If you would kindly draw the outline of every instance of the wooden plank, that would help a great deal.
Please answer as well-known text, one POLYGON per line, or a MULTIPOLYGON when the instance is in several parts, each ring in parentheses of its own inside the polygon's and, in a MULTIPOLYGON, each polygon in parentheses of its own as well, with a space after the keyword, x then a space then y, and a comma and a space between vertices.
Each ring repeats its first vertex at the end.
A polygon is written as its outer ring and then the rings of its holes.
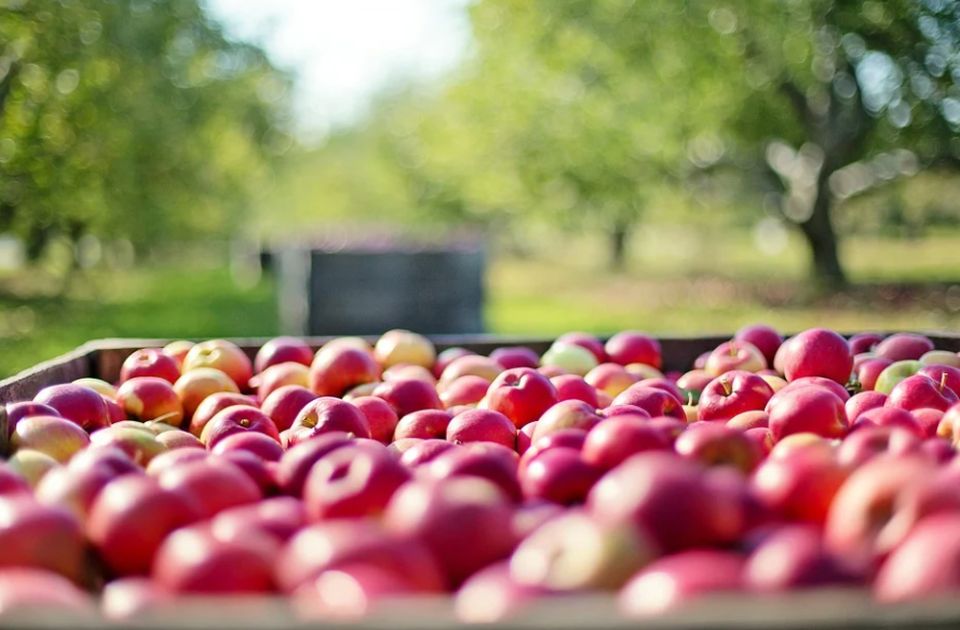
POLYGON ((95 373, 93 362, 96 353, 95 344, 85 344, 75 350, 50 360, 38 364, 6 379, 0 380, 0 404, 32 399, 40 389, 50 384, 68 382, 85 376, 89 376, 95 373))

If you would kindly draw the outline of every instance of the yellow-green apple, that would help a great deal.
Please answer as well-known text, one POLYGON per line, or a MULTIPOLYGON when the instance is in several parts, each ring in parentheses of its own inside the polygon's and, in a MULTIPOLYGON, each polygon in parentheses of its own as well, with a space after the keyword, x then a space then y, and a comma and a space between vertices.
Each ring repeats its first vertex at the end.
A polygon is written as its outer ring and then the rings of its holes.
POLYGON ((702 421, 726 421, 741 413, 752 411, 763 410, 774 393, 772 389, 763 378, 747 371, 733 370, 724 373, 714 379, 702 390, 697 407, 697 418, 702 421))
POLYGON ((920 452, 922 442, 913 431, 898 426, 865 426, 845 437, 837 450, 837 459, 839 463, 851 469, 857 468, 876 456, 887 453, 897 456, 920 452))
POLYGON ((318 351, 310 367, 309 379, 309 387, 319 395, 341 396, 346 392, 357 386, 378 381, 381 375, 381 368, 368 351, 344 345, 328 345, 318 351))
POLYGON ((35 488, 46 474, 60 465, 52 456, 34 449, 20 448, 8 458, 7 462, 11 470, 25 480, 31 488, 35 488))
POLYGON ((943 372, 939 381, 934 381, 931 377, 919 373, 908 377, 899 382, 891 391, 885 404, 886 406, 909 410, 921 408, 947 409, 960 401, 956 393, 946 385, 948 374, 943 372))
POLYGON ((21 402, 9 403, 5 405, 4 410, 6 417, 7 438, 13 433, 18 422, 25 418, 33 416, 58 416, 62 417, 58 411, 48 405, 37 403, 30 401, 23 401, 21 402))
POLYGON ((643 333, 636 331, 623 331, 614 335, 606 342, 604 349, 610 361, 624 365, 635 363, 646 364, 659 370, 662 366, 661 347, 659 341, 643 333))
POLYGON ((390 456, 385 447, 378 451, 371 448, 346 447, 334 450, 317 460, 307 477, 303 490, 304 503, 309 517, 314 521, 338 518, 379 517, 398 488, 411 479, 411 473, 401 462, 390 456))
POLYGON ((935 349, 933 342, 925 336, 911 333, 898 333, 885 338, 876 345, 874 351, 878 357, 886 358, 896 362, 906 360, 917 360, 926 353, 935 349))
POLYGON ((256 407, 244 405, 235 405, 219 411, 204 427, 200 439, 209 449, 213 449, 220 441, 229 436, 240 433, 253 432, 262 434, 274 440, 279 444, 279 433, 276 426, 268 416, 256 407))
MULTIPOLYGON (((225 373, 219 369, 202 367, 192 369, 181 376, 173 386, 183 404, 185 418, 192 418, 200 405, 208 397, 217 393, 228 393, 239 394, 239 389, 235 382, 225 373)), ((198 433, 191 428, 191 432, 198 433)))
POLYGON ((402 363, 417 365, 427 368, 432 368, 436 358, 436 352, 433 343, 422 335, 407 330, 395 329, 386 332, 378 339, 374 347, 374 353, 378 362, 385 368, 402 363))
POLYGON ((757 372, 766 368, 767 364, 761 351, 748 342, 736 340, 722 343, 713 350, 707 359, 704 370, 715 377, 730 371, 737 370, 751 372, 757 372))
POLYGON ((782 336, 773 328, 769 326, 761 324, 754 324, 745 326, 739 329, 734 336, 734 340, 741 341, 745 341, 753 345, 762 353, 768 365, 772 365, 776 353, 783 341, 782 336))
POLYGON ((657 559, 642 569, 630 579, 620 592, 618 600, 620 613, 628 617, 649 617, 671 611, 700 597, 718 593, 742 591, 744 581, 745 558, 737 552, 711 549, 694 549, 657 559))
POLYGON ((252 363, 246 353, 235 344, 229 341, 220 339, 215 339, 198 343, 189 350, 183 361, 182 370, 184 374, 199 368, 211 368, 219 370, 228 376, 236 385, 240 389, 246 389, 253 374, 252 363))
POLYGON ((665 375, 658 369, 644 363, 629 363, 624 366, 624 370, 640 379, 644 379, 661 378, 665 375))
POLYGON ((282 336, 271 339, 261 346, 255 356, 253 365, 254 373, 261 373, 271 366, 288 362, 294 362, 309 367, 314 357, 314 353, 311 347, 304 340, 287 336, 282 336))
POLYGON ((598 364, 608 361, 607 354, 602 341, 597 337, 588 333, 580 332, 569 332, 562 335, 556 339, 557 343, 571 344, 580 346, 590 351, 594 356, 598 364))
POLYGON ((381 378, 384 381, 406 380, 409 379, 422 381, 434 387, 437 385, 437 380, 430 369, 418 365, 404 364, 396 364, 383 371, 381 378))
POLYGON ((144 421, 149 420, 160 420, 171 426, 179 427, 183 420, 183 404, 170 382, 158 377, 132 377, 121 384, 117 392, 116 401, 123 409, 127 417, 144 421))
POLYGON ((420 380, 410 379, 403 379, 378 384, 372 391, 372 395, 382 398, 392 407, 400 418, 415 411, 430 409, 443 409, 443 404, 434 386, 420 380))
POLYGON ((186 448, 203 449, 204 445, 198 438, 189 432, 177 429, 172 429, 174 430, 157 433, 157 440, 168 450, 186 448))
POLYGON ((178 370, 180 370, 184 359, 189 351, 195 344, 194 342, 185 340, 175 340, 164 346, 161 351, 166 355, 171 357, 176 363, 178 370))
POLYGON ((638 377, 630 373, 622 366, 615 363, 610 362, 599 364, 584 376, 584 380, 598 390, 604 391, 610 396, 615 397, 627 388, 638 381, 638 377))
POLYGON ((61 575, 80 583, 85 567, 85 543, 81 527, 75 516, 64 507, 45 505, 26 495, 0 497, 0 568, 7 569, 13 567, 44 569, 61 575))
POLYGON ((142 466, 146 466, 152 458, 167 450, 165 445, 159 441, 157 435, 142 426, 138 428, 123 426, 109 427, 93 432, 90 436, 91 445, 100 447, 113 446, 125 452, 132 460, 142 466))
POLYGON ((513 368, 504 371, 492 382, 485 397, 478 405, 482 408, 491 409, 505 415, 519 428, 532 421, 537 419, 550 407, 557 402, 557 392, 550 380, 532 368, 513 368))
POLYGON ((920 357, 919 362, 925 366, 946 366, 956 368, 960 368, 960 357, 957 353, 944 350, 932 350, 920 357))
POLYGON ((446 440, 456 444, 482 441, 501 444, 511 449, 515 449, 517 429, 515 425, 504 415, 496 411, 483 409, 473 409, 454 416, 448 423, 446 433, 446 440))
POLYGON ((638 383, 629 387, 616 397, 613 402, 613 406, 630 405, 641 408, 652 417, 667 416, 686 421, 686 416, 682 403, 673 395, 662 389, 651 387, 638 383))
POLYGON ((110 417, 108 408, 102 395, 90 388, 72 384, 61 384, 48 386, 40 390, 33 401, 56 409, 57 414, 72 421, 88 431, 92 431, 110 425, 110 417))
POLYGON ((90 377, 84 377, 72 381, 73 384, 93 389, 109 400, 116 397, 117 388, 113 385, 101 379, 90 377))
POLYGON ((767 374, 760 373, 759 376, 764 379, 771 388, 776 392, 784 388, 788 384, 786 380, 778 376, 767 374))
POLYGON ((500 347, 494 350, 490 354, 490 358, 497 362, 504 369, 511 369, 523 367, 532 368, 536 368, 539 364, 539 355, 530 348, 521 346, 515 346, 513 347, 500 347))
POLYGON ((848 426, 843 400, 827 389, 810 386, 788 391, 781 390, 769 402, 765 410, 769 417, 769 427, 776 442, 790 434, 810 432, 829 438, 841 437, 846 433, 848 426))
POLYGON ((644 451, 669 449, 671 443, 661 431, 649 425, 647 419, 638 415, 616 415, 605 419, 588 431, 583 445, 582 456, 585 461, 600 469, 609 470, 617 466, 631 456, 644 451))
POLYGON ((737 429, 732 429, 720 423, 709 423, 703 426, 691 426, 677 438, 674 447, 676 452, 683 457, 710 466, 731 466, 746 474, 750 473, 761 461, 763 454, 754 442, 737 429))
POLYGON ((11 439, 12 446, 16 449, 32 449, 45 453, 61 463, 65 463, 76 453, 90 444, 90 439, 87 433, 76 424, 67 419, 55 416, 32 416, 18 422, 11 439))
POLYGON ((847 383, 852 373, 853 360, 847 340, 834 331, 822 328, 813 328, 802 332, 791 338, 782 346, 782 372, 788 381, 807 376, 821 376, 835 381, 843 385, 847 383))
POLYGON ((137 377, 153 377, 160 378, 172 384, 181 376, 180 366, 175 359, 157 348, 146 348, 135 351, 126 358, 121 366, 120 377, 121 382, 137 377))
POLYGON ((541 365, 558 367, 569 373, 583 376, 598 365, 597 357, 589 350, 579 345, 569 343, 555 342, 544 354, 541 358, 541 365))

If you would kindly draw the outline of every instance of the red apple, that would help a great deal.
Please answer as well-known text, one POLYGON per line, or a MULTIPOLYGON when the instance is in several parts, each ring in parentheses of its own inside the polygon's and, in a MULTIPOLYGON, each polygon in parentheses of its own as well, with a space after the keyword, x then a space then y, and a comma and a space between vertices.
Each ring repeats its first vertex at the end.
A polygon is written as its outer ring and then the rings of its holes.
POLYGON ((313 520, 319 520, 380 515, 397 489, 411 478, 411 474, 405 466, 388 454, 385 447, 379 453, 369 448, 361 449, 348 447, 334 450, 318 460, 309 473, 303 490, 304 500, 308 514, 313 520))
POLYGON ((888 359, 880 358, 873 358, 862 362, 855 371, 856 378, 863 390, 874 390, 878 379, 881 373, 889 366, 894 363, 888 359))
POLYGON ((879 392, 871 391, 863 391, 847 399, 845 406, 845 410, 848 422, 852 425, 862 413, 871 409, 882 407, 886 401, 887 395, 879 392))
POLYGON ((22 494, 30 495, 30 486, 24 478, 10 466, 5 462, 0 462, 0 497, 10 496, 22 494))
POLYGON ((240 450, 250 452, 265 461, 279 461, 284 452, 277 438, 268 435, 257 431, 247 430, 225 436, 217 441, 210 449, 212 453, 218 455, 235 450, 240 450))
POLYGON ((47 405, 33 402, 23 401, 25 402, 8 403, 4 408, 6 416, 7 432, 7 436, 12 436, 16 426, 19 421, 25 418, 33 416, 62 416, 57 410, 47 405))
POLYGON ((790 452, 775 456, 776 450, 753 472, 751 486, 754 494, 764 506, 775 514, 786 519, 821 524, 825 521, 833 498, 847 477, 848 469, 840 463, 831 451, 814 445, 799 446, 790 452))
POLYGON ((229 436, 241 433, 254 432, 262 434, 274 440, 279 444, 280 439, 277 428, 271 418, 255 407, 246 405, 235 405, 224 409, 217 413, 204 427, 200 437, 201 441, 210 449, 214 448, 218 442, 229 436))
POLYGON ((419 380, 406 379, 381 383, 374 388, 372 394, 385 400, 395 411, 400 418, 415 411, 430 409, 443 409, 443 405, 435 388, 429 384, 419 380))
POLYGON ((445 408, 449 408, 460 405, 474 405, 480 402, 488 390, 490 382, 480 376, 470 375, 460 377, 446 385, 440 394, 440 398, 445 408))
POLYGON ((742 412, 725 422, 726 427, 743 431, 758 428, 768 428, 769 424, 769 415, 764 411, 758 410, 742 412))
POLYGON ((22 621, 30 619, 28 623, 34 623, 38 612, 43 616, 51 615, 84 623, 89 619, 92 623, 94 617, 94 609, 90 596, 79 588, 71 581, 56 573, 40 569, 14 567, 0 569, 0 613, 8 624, 18 619, 22 621))
POLYGON ((484 408, 500 412, 507 417, 519 428, 531 421, 536 420, 551 406, 557 402, 557 391, 549 380, 535 370, 528 368, 513 368, 502 372, 491 384, 486 395, 479 405, 484 408))
POLYGON ((568 505, 583 502, 593 485, 600 476, 601 470, 588 463, 581 458, 579 450, 563 447, 557 447, 546 450, 533 459, 525 468, 520 480, 524 496, 529 499, 543 499, 559 504, 568 505))
POLYGON ((515 449, 517 429, 514 424, 504 415, 495 411, 483 409, 477 409, 463 412, 452 418, 447 426, 446 439, 451 442, 458 443, 476 442, 483 441, 501 444, 511 449, 515 449))
POLYGON ((292 385, 306 387, 310 384, 309 373, 309 368, 299 363, 293 362, 286 362, 269 366, 267 369, 251 378, 248 385, 256 390, 256 397, 258 401, 263 401, 274 391, 282 387, 292 385))
POLYGON ((461 357, 471 355, 476 353, 465 348, 459 347, 451 347, 444 350, 438 354, 432 370, 432 373, 435 379, 440 379, 444 369, 454 360, 461 357))
POLYGON ((192 499, 178 492, 164 489, 151 477, 136 475, 125 475, 107 484, 94 501, 87 524, 87 535, 92 544, 96 547, 109 570, 116 575, 143 575, 149 571, 156 550, 171 531, 200 519, 202 515, 200 508, 192 499))
POLYGON ((473 443, 457 449, 451 449, 437 456, 424 468, 425 477, 440 480, 446 480, 457 477, 472 477, 481 478, 497 485, 502 492, 512 500, 519 501, 522 495, 518 477, 518 457, 513 451, 497 444, 489 443, 473 443))
POLYGON ((509 562, 499 562, 488 566, 474 574, 466 580, 456 594, 454 604, 456 615, 459 621, 468 624, 478 624, 502 622, 515 616, 541 597, 551 594, 549 590, 535 586, 519 583, 510 576, 509 562))
POLYGON ((88 431, 92 431, 110 425, 109 411, 103 398, 98 392, 86 387, 70 384, 61 384, 44 387, 34 398, 34 402, 51 407, 56 410, 57 414, 77 424, 88 431))
POLYGON ((161 351, 166 355, 170 357, 175 361, 178 371, 181 370, 183 360, 189 351, 195 344, 194 342, 185 340, 175 340, 163 347, 161 351))
POLYGON ((630 405, 640 408, 652 417, 669 416, 685 421, 686 417, 682 404, 672 395, 661 389, 650 387, 638 383, 625 390, 613 400, 613 406, 630 405))
POLYGON ((887 603, 926 599, 941 595, 952 596, 960 589, 960 574, 957 569, 960 564, 960 539, 954 534, 960 527, 960 514, 953 512, 929 516, 916 525, 901 545, 891 553, 880 569, 874 582, 874 596, 881 602, 887 603))
POLYGON ((692 393, 696 393, 699 400, 699 395, 715 377, 702 369, 693 369, 681 375, 675 383, 685 394, 682 399, 687 400, 687 394, 692 393))
POLYGON ((783 347, 783 372, 788 381, 807 376, 820 376, 833 380, 842 385, 850 379, 853 361, 847 341, 834 331, 821 328, 813 328, 800 333, 787 341, 783 347))
POLYGON ((249 535, 266 536, 279 543, 284 543, 307 524, 307 513, 302 501, 292 497, 281 496, 265 499, 257 503, 242 505, 224 510, 210 521, 210 530, 212 535, 219 540, 230 541, 243 538, 249 535))
POLYGON ((400 458, 400 462, 407 467, 412 469, 430 462, 443 453, 458 448, 458 445, 443 439, 415 439, 416 443, 404 450, 400 458))
POLYGON ((283 431, 290 428, 300 411, 309 403, 318 398, 316 394, 304 387, 295 385, 286 385, 275 390, 262 402, 261 411, 272 419, 278 431, 283 431))
POLYGON ((591 513, 605 523, 631 523, 651 536, 654 544, 666 553, 692 547, 714 544, 732 540, 742 527, 742 512, 740 507, 729 502, 726 497, 714 491, 699 465, 667 452, 645 452, 631 457, 602 477, 593 487, 586 502, 591 513), (676 497, 685 497, 681 502, 676 497))
POLYGON ((511 526, 512 508, 503 493, 493 484, 483 479, 458 477, 437 482, 417 482, 406 484, 395 493, 387 509, 384 520, 387 530, 396 535, 418 541, 429 549, 441 566, 451 585, 457 586, 479 569, 505 557, 511 552, 515 543, 511 526))
POLYGON ((517 435, 516 450, 519 455, 523 455, 531 446, 533 433, 535 432, 538 422, 536 420, 525 425, 518 430, 517 435))
POLYGON ((898 333, 888 337, 877 343, 874 351, 878 357, 888 359, 894 362, 906 360, 916 360, 928 352, 934 350, 934 344, 930 339, 924 336, 910 333, 898 333))
POLYGON ((937 430, 942 419, 945 414, 943 410, 928 408, 915 409, 911 413, 920 425, 923 430, 924 436, 928 438, 932 438, 937 436, 937 430))
POLYGON ((954 391, 945 385, 946 375, 938 382, 925 375, 917 374, 908 377, 896 384, 891 391, 885 404, 887 406, 910 410, 921 408, 933 408, 945 411, 950 407, 958 403, 960 399, 954 391))
POLYGON ((825 437, 842 437, 847 429, 846 413, 843 401, 829 390, 813 387, 804 387, 787 392, 780 391, 771 399, 766 408, 769 418, 769 427, 773 435, 774 440, 778 441, 787 435, 804 432, 810 432, 825 437))
POLYGON ((779 527, 765 537, 751 554, 745 568, 745 581, 750 590, 768 593, 789 591, 793 589, 852 583, 854 577, 833 554, 825 548, 821 532, 816 526, 805 524, 792 524, 779 527))
POLYGON ((805 387, 814 387, 828 390, 845 402, 850 398, 849 392, 841 385, 835 381, 822 377, 801 377, 791 381, 776 391, 777 395, 805 387))
POLYGON ((317 436, 289 448, 281 458, 275 473, 277 484, 283 493, 295 497, 301 497, 304 482, 314 463, 331 451, 354 443, 354 439, 345 432, 332 432, 317 436))
POLYGON ((193 435, 199 438, 205 426, 217 413, 231 406, 240 405, 252 406, 256 404, 252 397, 233 391, 223 391, 213 393, 203 398, 191 416, 188 428, 193 435))
POLYGON ((662 365, 661 350, 660 343, 655 339, 643 333, 635 331, 624 331, 614 335, 606 342, 604 349, 610 361, 623 365, 639 363, 651 366, 659 370, 662 365))
POLYGON ((32 416, 18 422, 11 438, 11 444, 16 449, 24 448, 37 450, 50 456, 59 462, 64 463, 70 459, 73 455, 89 445, 90 439, 86 432, 76 424, 69 420, 55 416, 32 416))
POLYGON ((35 491, 36 500, 46 505, 62 507, 70 511, 80 523, 85 522, 94 501, 102 489, 119 474, 108 465, 85 466, 78 469, 72 465, 57 468, 52 470, 42 478, 35 491))
POLYGON ((540 418, 532 436, 532 440, 535 444, 541 438, 559 430, 575 428, 587 432, 603 420, 591 406, 584 402, 577 400, 568 400, 559 402, 547 409, 540 418))
MULTIPOLYGON (((239 395, 239 390, 236 384, 226 373, 214 368, 194 368, 182 375, 174 385, 174 389, 182 401, 185 417, 192 418, 206 398, 218 393, 230 393, 239 395)), ((199 430, 195 431, 191 422, 191 432, 198 436, 199 430)))
POLYGON ((209 459, 184 463, 161 472, 157 480, 160 487, 191 499, 200 509, 203 516, 208 518, 225 509, 235 506, 257 502, 261 497, 261 491, 245 472, 239 467, 226 461, 209 459))
POLYGON ((539 355, 529 348, 521 346, 515 347, 501 347, 497 348, 490 353, 490 358, 495 361, 505 370, 524 367, 527 368, 536 368, 539 364, 539 355))
POLYGON ((850 337, 849 342, 851 354, 855 355, 867 352, 873 352, 877 344, 883 340, 884 336, 876 333, 859 333, 850 337))
POLYGON ((226 374, 241 390, 246 388, 253 374, 253 366, 248 356, 234 343, 220 339, 199 342, 190 349, 184 358, 181 371, 186 374, 199 368, 211 368, 219 370, 226 374))
POLYGON ((772 365, 776 353, 783 341, 782 336, 773 328, 769 326, 761 324, 756 324, 741 327, 734 336, 734 340, 747 342, 751 344, 761 351, 768 365, 772 365))
POLYGON ((567 374, 558 376, 552 378, 551 382, 557 390, 558 401, 573 400, 577 400, 582 401, 596 409, 599 403, 596 390, 581 377, 573 374, 567 374))
POLYGON ((403 329, 395 329, 385 332, 377 341, 374 348, 374 353, 377 360, 384 368, 403 363, 421 366, 427 368, 431 368, 435 362, 436 354, 433 343, 424 336, 403 329))
POLYGON ((765 369, 767 364, 761 351, 747 341, 736 340, 722 343, 712 351, 706 362, 704 369, 709 374, 717 376, 733 370, 755 372, 765 369))
POLYGON ((433 375, 431 370, 422 366, 405 364, 397 364, 383 371, 381 378, 383 382, 402 380, 420 380, 434 388, 437 384, 437 380, 433 375))
POLYGON ((748 475, 761 461, 763 454, 753 441, 742 432, 717 423, 704 426, 695 428, 691 427, 677 438, 674 447, 677 453, 682 456, 709 466, 721 465, 732 466, 748 475))
POLYGON ((271 339, 261 346, 255 357, 253 367, 256 374, 262 373, 271 366, 287 362, 294 362, 309 367, 314 357, 313 349, 304 341, 294 337, 282 336, 271 339))
POLYGON ((311 365, 309 374, 310 388, 320 396, 340 396, 357 386, 378 381, 381 375, 381 369, 369 352, 357 348, 342 346, 326 346, 318 351, 311 365))
POLYGON ((407 414, 400 419, 396 426, 394 433, 394 440, 412 438, 427 439, 442 438, 446 436, 448 427, 452 417, 449 411, 433 409, 426 409, 407 414))
POLYGON ((763 409, 774 394, 773 390, 761 377, 746 371, 735 370, 724 373, 709 383, 701 393, 698 405, 698 420, 718 421, 726 421, 741 413, 763 409))
POLYGON ((584 378, 585 381, 596 389, 604 392, 612 397, 616 396, 639 380, 637 376, 629 372, 622 366, 616 363, 601 363, 591 370, 584 378))
POLYGON ((371 433, 365 417, 359 409, 350 403, 336 398, 324 396, 312 401, 301 410, 291 427, 291 444, 300 442, 322 434, 333 432, 345 432, 356 437, 371 438, 371 433))
POLYGON ((123 409, 127 417, 140 420, 160 420, 172 426, 180 426, 183 419, 183 405, 177 393, 169 382, 161 378, 155 377, 133 377, 123 382, 117 392, 116 401, 123 409))
POLYGON ((686 551, 656 560, 636 574, 622 589, 619 596, 619 609, 626 617, 646 617, 670 611, 698 597, 714 593, 739 591, 743 589, 745 559, 737 552, 708 549, 686 551))
POLYGON ((530 463, 541 454, 546 451, 558 447, 581 451, 586 440, 587 431, 577 428, 564 428, 552 432, 548 435, 537 438, 525 452, 519 458, 517 471, 520 476, 524 475, 525 470, 530 463))
POLYGON ((472 354, 460 357, 450 362, 444 370, 439 381, 442 387, 464 376, 478 376, 491 383, 504 368, 492 358, 472 354))
POLYGON ((606 470, 612 469, 632 455, 649 450, 665 450, 670 447, 670 443, 661 431, 649 425, 647 421, 639 417, 630 415, 620 415, 603 420, 588 432, 583 447, 583 457, 585 461, 599 468, 606 470))
POLYGON ((863 412, 851 427, 851 431, 860 430, 865 427, 900 427, 913 433, 919 440, 926 437, 925 430, 910 412, 894 407, 881 407, 863 412))
POLYGON ((0 568, 17 567, 43 569, 54 572, 76 581, 80 580, 84 570, 85 558, 85 544, 81 527, 75 516, 64 507, 45 505, 26 495, 0 497, 0 568))
POLYGON ((772 450, 775 444, 771 433, 767 427, 754 427, 743 430, 744 436, 750 440, 760 452, 762 458, 766 458, 772 450))
POLYGON ((155 583, 174 593, 213 594, 271 593, 274 587, 272 560, 274 548, 269 539, 253 536, 226 541, 216 539, 205 525, 194 525, 174 531, 164 541, 157 551, 152 570, 152 577, 155 583))
POLYGON ((159 378, 171 384, 175 383, 181 376, 180 365, 175 359, 157 348, 145 348, 134 352, 125 359, 120 370, 120 379, 121 383, 135 377, 152 377, 159 378))
POLYGON ((860 466, 869 460, 881 454, 903 455, 920 451, 921 439, 911 430, 896 426, 864 426, 851 433, 842 442, 837 451, 837 459, 840 464, 852 469, 860 466))

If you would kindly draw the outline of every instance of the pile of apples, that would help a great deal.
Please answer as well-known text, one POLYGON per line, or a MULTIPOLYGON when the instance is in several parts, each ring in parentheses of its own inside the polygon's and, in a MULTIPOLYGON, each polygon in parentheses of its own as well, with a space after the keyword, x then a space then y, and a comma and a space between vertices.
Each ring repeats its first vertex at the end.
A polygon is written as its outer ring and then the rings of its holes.
POLYGON ((687 373, 663 373, 659 341, 636 331, 623 331, 604 341, 582 332, 563 335, 541 356, 526 347, 500 347, 485 357, 460 347, 437 352, 429 339, 406 330, 388 331, 372 345, 360 338, 336 338, 315 352, 302 340, 282 336, 263 345, 252 360, 231 341, 184 342, 137 350, 124 361, 117 384, 91 378, 46 387, 32 399, 5 407, 9 458, 0 463, 0 613, 39 607, 128 619, 169 607, 189 595, 283 595, 294 613, 305 618, 359 618, 398 598, 450 593, 457 618, 470 622, 500 620, 550 598, 601 591, 615 594, 619 614, 636 618, 672 610, 698 598, 723 593, 770 594, 814 587, 855 586, 870 590, 879 602, 902 602, 960 591, 960 403, 960 357, 915 334, 842 336, 825 328, 810 329, 785 340, 770 327, 755 324, 699 358, 687 373))

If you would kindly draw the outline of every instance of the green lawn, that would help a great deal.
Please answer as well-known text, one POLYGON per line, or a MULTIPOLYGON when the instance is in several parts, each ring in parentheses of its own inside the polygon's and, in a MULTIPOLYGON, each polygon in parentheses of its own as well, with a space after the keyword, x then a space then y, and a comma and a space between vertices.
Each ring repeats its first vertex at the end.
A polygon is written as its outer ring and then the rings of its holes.
MULTIPOLYGON (((556 334, 573 329, 607 332, 629 327, 664 333, 728 332, 749 321, 765 321, 786 330, 825 324, 840 329, 960 329, 960 236, 947 234, 914 241, 859 239, 848 243, 843 254, 852 278, 862 285, 842 295, 825 298, 813 296, 803 282, 805 260, 802 245, 791 239, 785 250, 774 256, 759 255, 748 233, 697 236, 668 230, 637 235, 628 271, 617 274, 607 272, 601 244, 584 237, 531 258, 499 257, 492 259, 488 275, 487 328, 498 333, 556 334)), ((251 288, 239 288, 227 269, 201 263, 176 262, 115 272, 92 271, 73 282, 63 297, 52 297, 51 280, 38 273, 0 276, 0 375, 7 375, 97 337, 195 337, 276 335, 278 326, 273 282, 267 277, 251 288)))

